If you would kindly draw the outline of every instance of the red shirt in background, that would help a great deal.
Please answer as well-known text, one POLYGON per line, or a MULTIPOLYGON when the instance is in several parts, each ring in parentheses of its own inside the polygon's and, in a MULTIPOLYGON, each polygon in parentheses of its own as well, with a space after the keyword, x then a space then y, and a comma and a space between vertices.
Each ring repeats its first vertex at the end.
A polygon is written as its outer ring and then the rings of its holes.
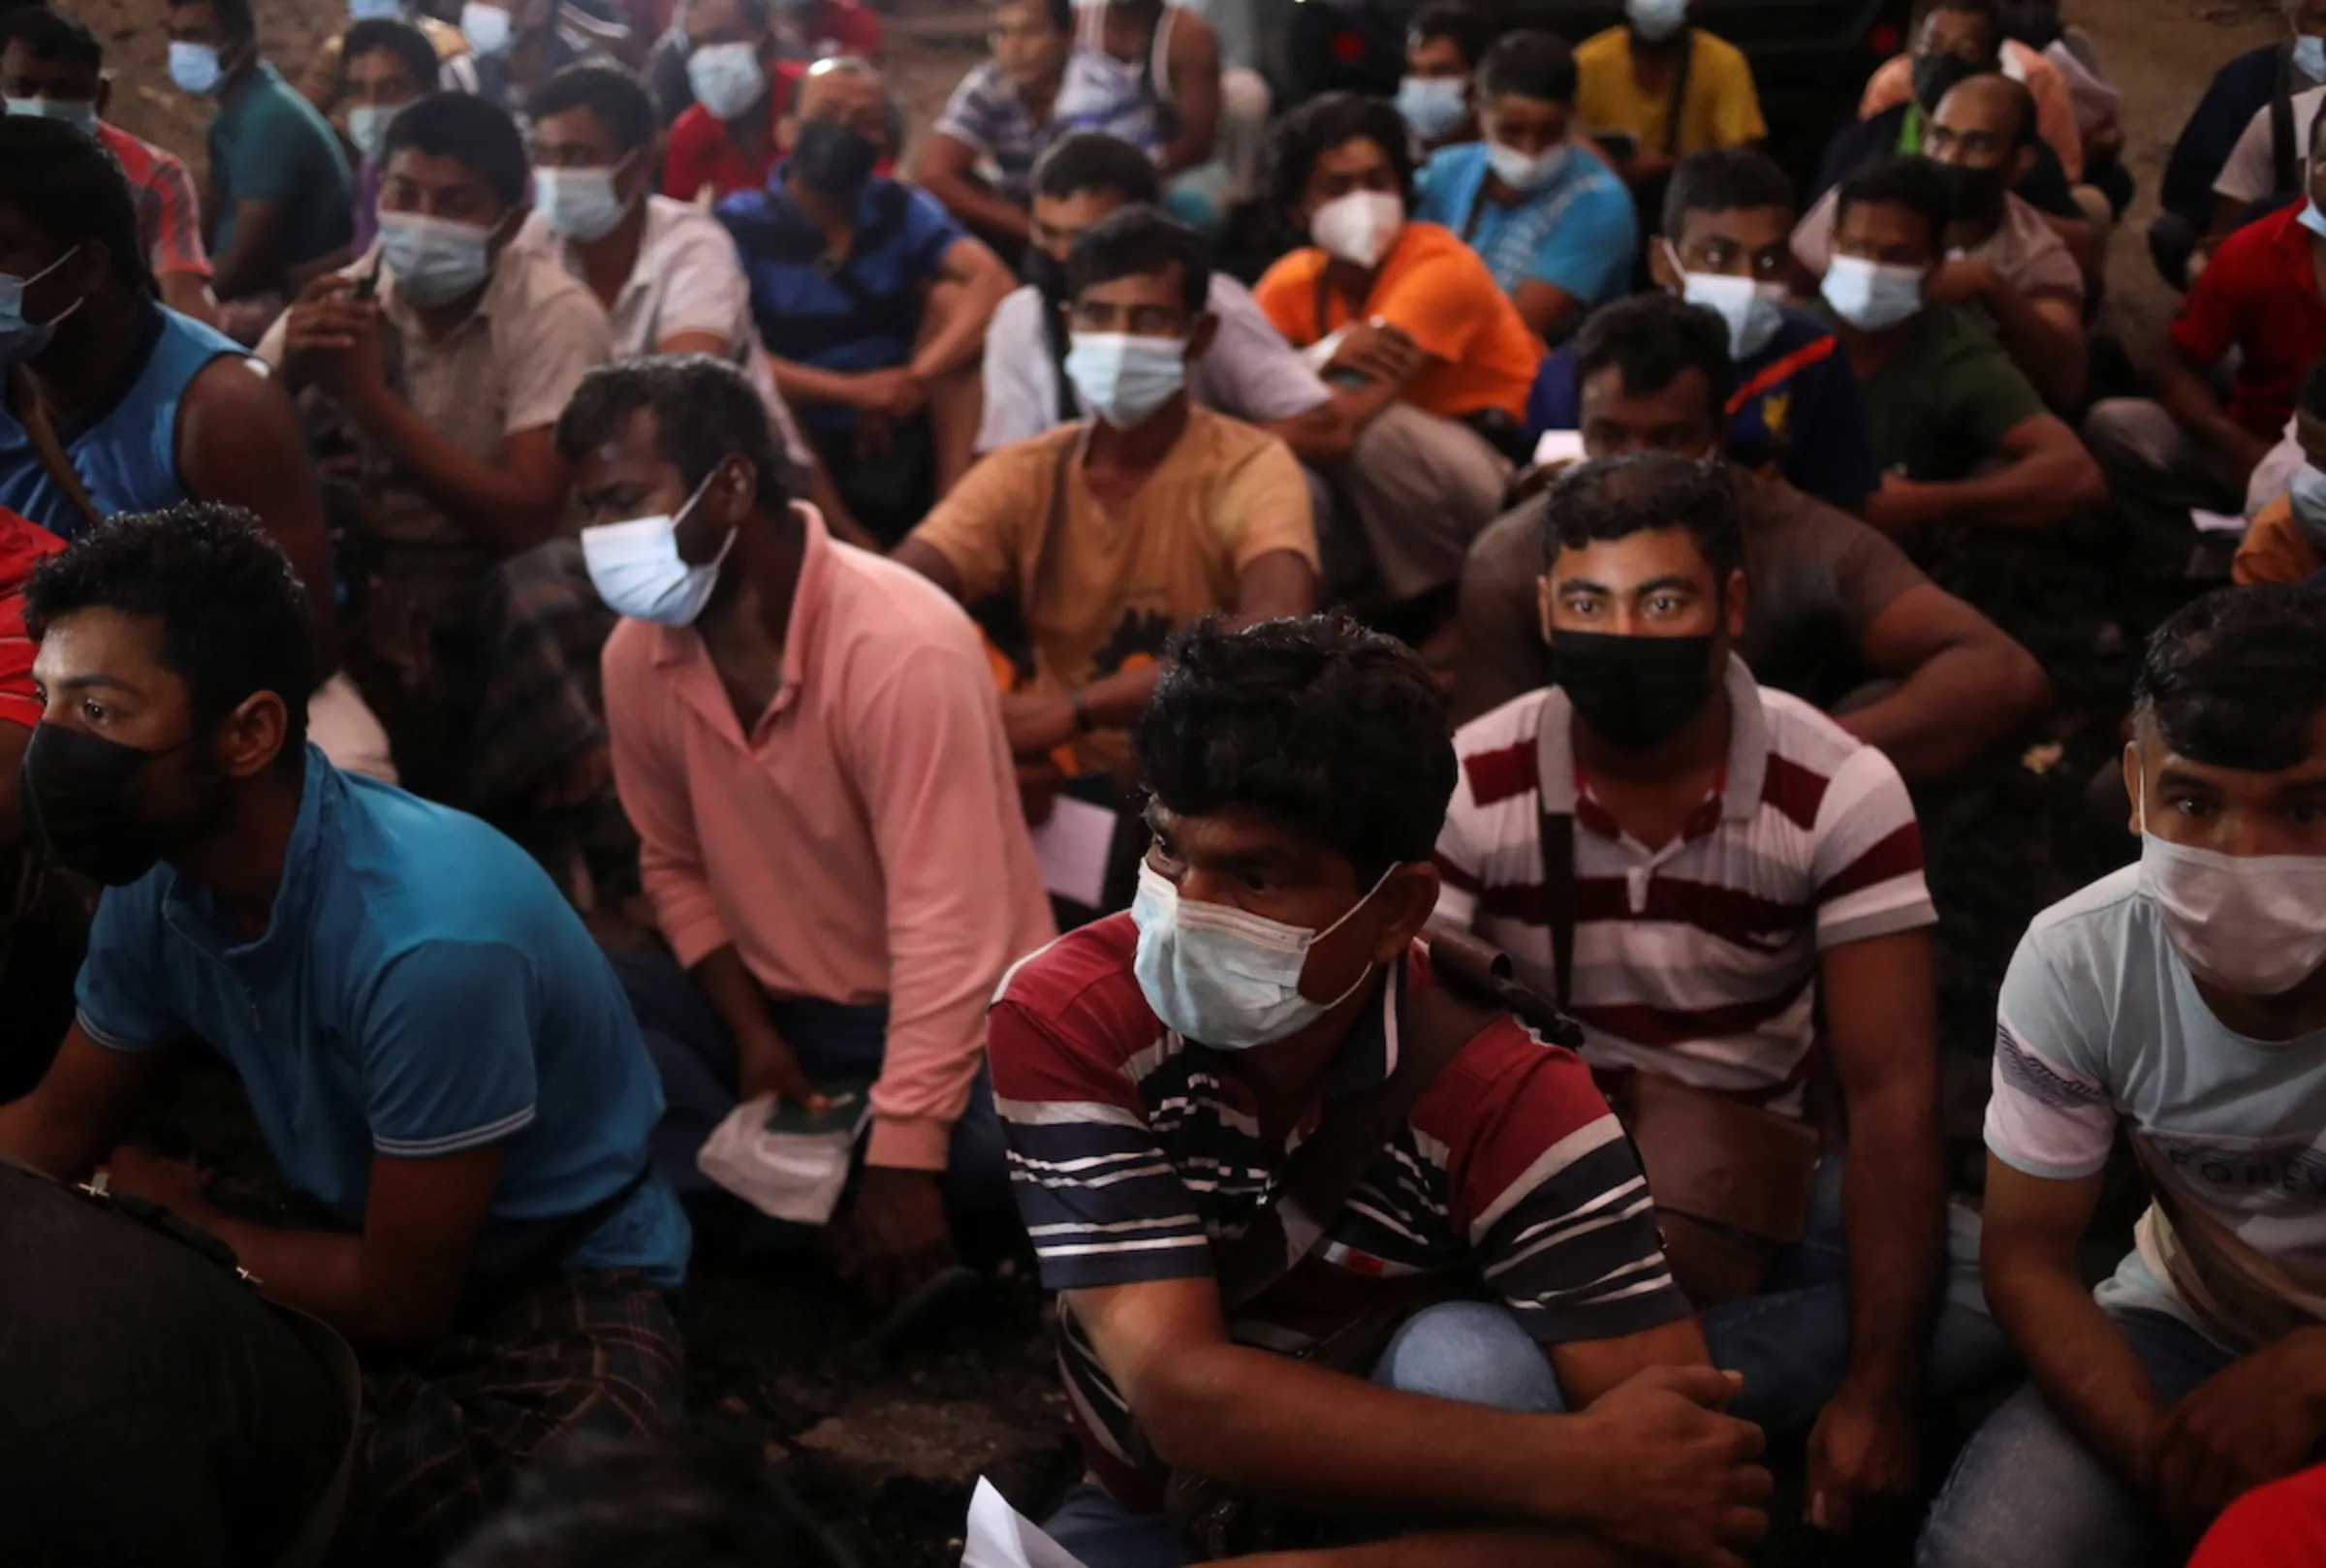
POLYGON ((746 152, 729 133, 729 124, 713 116, 702 104, 694 104, 681 113, 668 135, 662 189, 665 195, 683 202, 695 202, 707 185, 712 188, 714 201, 739 191, 763 189, 779 156, 775 143, 775 127, 806 67, 803 62, 778 61, 771 71, 771 108, 759 135, 746 152))
POLYGON ((2187 1568, 2326 1568, 2326 1466, 2317 1466, 2247 1492, 2219 1517, 2190 1560, 2187 1568))
POLYGON ((31 673, 36 646, 25 631, 22 593, 25 580, 39 561, 67 548, 59 537, 11 511, 0 509, 0 721, 31 728, 39 723, 44 708, 35 691, 31 673))
POLYGON ((2187 297, 2169 332, 2173 343, 2198 363, 2216 365, 2236 347, 2244 356, 2233 382, 2228 415, 2256 438, 2275 443, 2291 414, 2300 383, 2310 364, 2326 354, 2326 301, 2321 301, 2310 254, 2309 231, 2299 223, 2302 204, 2253 223, 2223 240, 2187 297))

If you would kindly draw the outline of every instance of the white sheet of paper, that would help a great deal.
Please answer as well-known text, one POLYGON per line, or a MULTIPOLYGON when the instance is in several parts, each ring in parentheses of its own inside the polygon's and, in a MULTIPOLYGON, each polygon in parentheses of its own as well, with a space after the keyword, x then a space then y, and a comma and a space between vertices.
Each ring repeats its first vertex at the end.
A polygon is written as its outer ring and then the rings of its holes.
POLYGON ((1063 795, 1055 800, 1049 822, 1032 830, 1031 836, 1046 889, 1053 894, 1096 908, 1103 899, 1109 853, 1116 822, 1116 812, 1063 795))
POLYGON ((2192 508, 2191 517, 2193 524, 2200 533, 2216 533, 2243 534, 2247 527, 2247 520, 2242 515, 2222 514, 2192 508))
POLYGON ((979 1478, 967 1517, 961 1568, 1084 1568, 1084 1564, 1056 1544, 1037 1526, 1016 1512, 989 1480, 979 1478))
POLYGON ((1586 455, 1583 436, 1581 430, 1546 430, 1540 437, 1533 455, 1535 464, 1540 465, 1569 461, 1581 461, 1586 455))

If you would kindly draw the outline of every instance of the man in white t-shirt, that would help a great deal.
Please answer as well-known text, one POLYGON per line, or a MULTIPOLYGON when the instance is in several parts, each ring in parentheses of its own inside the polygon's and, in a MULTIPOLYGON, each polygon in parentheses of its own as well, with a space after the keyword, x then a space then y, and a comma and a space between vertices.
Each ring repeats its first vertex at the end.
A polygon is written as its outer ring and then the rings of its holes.
POLYGON ((2277 176, 2278 157, 2271 106, 2266 106, 2254 112, 2216 177, 2213 189, 2222 205, 2216 212, 2216 236, 2223 231, 2222 219, 2232 219, 2254 204, 2275 197, 2299 195, 2307 183, 2310 126, 2326 103, 2326 87, 2311 87, 2293 95, 2289 101, 2294 145, 2290 153, 2295 183, 2281 187, 2277 176))
POLYGON ((2020 945, 2000 992, 1982 1263, 1992 1309, 2028 1362, 2033 1381, 1981 1428, 1933 1515, 1919 1561, 1927 1568, 2174 1564, 2211 1519, 2246 1490, 2309 1464, 2326 1432, 2326 599, 2291 585, 2220 590, 2182 610, 2153 637, 2136 688, 2136 732, 2123 759, 2143 857, 2039 916, 2020 945), (2153 1200, 2115 1275, 2088 1294, 2076 1259, 2120 1125, 2144 1168, 2153 1200))

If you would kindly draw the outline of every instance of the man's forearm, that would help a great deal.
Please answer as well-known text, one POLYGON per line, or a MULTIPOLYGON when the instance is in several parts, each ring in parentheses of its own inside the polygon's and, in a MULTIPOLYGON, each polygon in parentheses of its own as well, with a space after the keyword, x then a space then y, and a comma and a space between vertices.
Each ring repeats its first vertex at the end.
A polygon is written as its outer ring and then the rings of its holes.
POLYGON ((921 187, 982 237, 1013 248, 1025 242, 1030 236, 1030 218, 1025 211, 974 186, 967 178, 953 174, 933 175, 924 170, 921 187))
MULTIPOLYGON (((429 1337, 436 1325, 419 1325, 404 1311, 383 1312, 374 1294, 365 1291, 361 1237, 325 1232, 281 1230, 243 1221, 206 1204, 182 1216, 232 1247, 241 1267, 256 1278, 266 1296, 321 1319, 352 1339, 379 1343, 409 1343, 429 1337)), ((377 1298, 393 1299, 395 1293, 383 1292, 377 1298)))
POLYGON ((1983 1285, 1992 1312, 2023 1358, 2051 1409, 2122 1479, 2136 1482, 2142 1454, 2161 1411, 2145 1368, 2123 1334, 2074 1271, 2035 1262, 2000 1266, 1985 1256, 1983 1285))
POLYGON ((476 540, 503 555, 517 554, 544 542, 555 532, 558 511, 508 473, 483 461, 442 437, 418 414, 393 392, 381 387, 358 398, 346 411, 391 460, 409 475, 424 492, 476 540))
POLYGON ((779 392, 788 402, 796 406, 824 405, 861 407, 864 399, 865 377, 852 373, 832 371, 770 355, 770 367, 779 392))
POLYGON ((2041 698, 2022 699, 2022 692, 2033 693, 2044 680, 2040 667, 2008 640, 1997 637, 1992 645, 1969 644, 1947 647, 1908 674, 1889 696, 1837 717, 1845 731, 1882 751, 1908 782, 1949 777, 1970 764, 2041 710, 2041 698))
POLYGON ((987 329, 1001 296, 974 281, 969 286, 971 292, 961 301, 962 307, 915 354, 907 369, 923 382, 951 374, 976 362, 983 356, 987 329))
POLYGON ((2087 373, 2088 346, 2080 324, 2062 321, 2048 313, 2006 281, 2000 281, 1983 298, 2004 349, 2055 410, 2072 410, 2082 398, 2087 373))
POLYGON ((1843 1176, 1844 1226, 1848 1257, 1850 1334, 1849 1378, 1883 1396, 1911 1401, 1918 1389, 1922 1360, 1939 1301, 1939 1273, 1945 1254, 1945 1201, 1942 1158, 1934 1102, 1934 1082, 1899 1083, 1863 1104, 1854 1101, 1848 1106, 1852 1149, 1843 1176))
POLYGON ((2153 372, 2157 400, 2193 438, 2247 474, 2269 453, 2270 445, 2232 420, 2205 380, 2176 360, 2169 360, 2153 372))
POLYGON ((1151 662, 1103 677, 1084 687, 1084 704, 1095 728, 1125 729, 1136 722, 1151 699, 1159 681, 1163 666, 1151 662))
POLYGON ((713 950, 690 968, 688 973, 727 1027, 740 1054, 774 1034, 764 991, 741 958, 739 950, 731 941, 713 950))
POLYGON ((2031 528, 2045 526, 2073 515, 2082 507, 2081 464, 2075 452, 2028 456, 1994 473, 1953 482, 1893 481, 1868 498, 1867 519, 1894 536, 1904 536, 1933 523, 1957 520, 1992 528, 2031 528))

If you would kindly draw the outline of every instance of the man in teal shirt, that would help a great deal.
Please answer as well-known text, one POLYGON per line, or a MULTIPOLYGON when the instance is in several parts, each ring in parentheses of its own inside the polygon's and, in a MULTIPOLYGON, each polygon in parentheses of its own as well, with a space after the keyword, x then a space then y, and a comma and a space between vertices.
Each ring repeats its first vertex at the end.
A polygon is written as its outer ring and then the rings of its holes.
POLYGON ((174 0, 168 13, 171 76, 181 91, 215 98, 219 108, 206 135, 210 189, 203 209, 209 215, 214 293, 227 305, 248 302, 228 316, 230 332, 240 317, 249 329, 235 334, 250 342, 303 282, 344 258, 352 237, 352 180, 345 154, 327 122, 260 54, 250 0, 174 0))

